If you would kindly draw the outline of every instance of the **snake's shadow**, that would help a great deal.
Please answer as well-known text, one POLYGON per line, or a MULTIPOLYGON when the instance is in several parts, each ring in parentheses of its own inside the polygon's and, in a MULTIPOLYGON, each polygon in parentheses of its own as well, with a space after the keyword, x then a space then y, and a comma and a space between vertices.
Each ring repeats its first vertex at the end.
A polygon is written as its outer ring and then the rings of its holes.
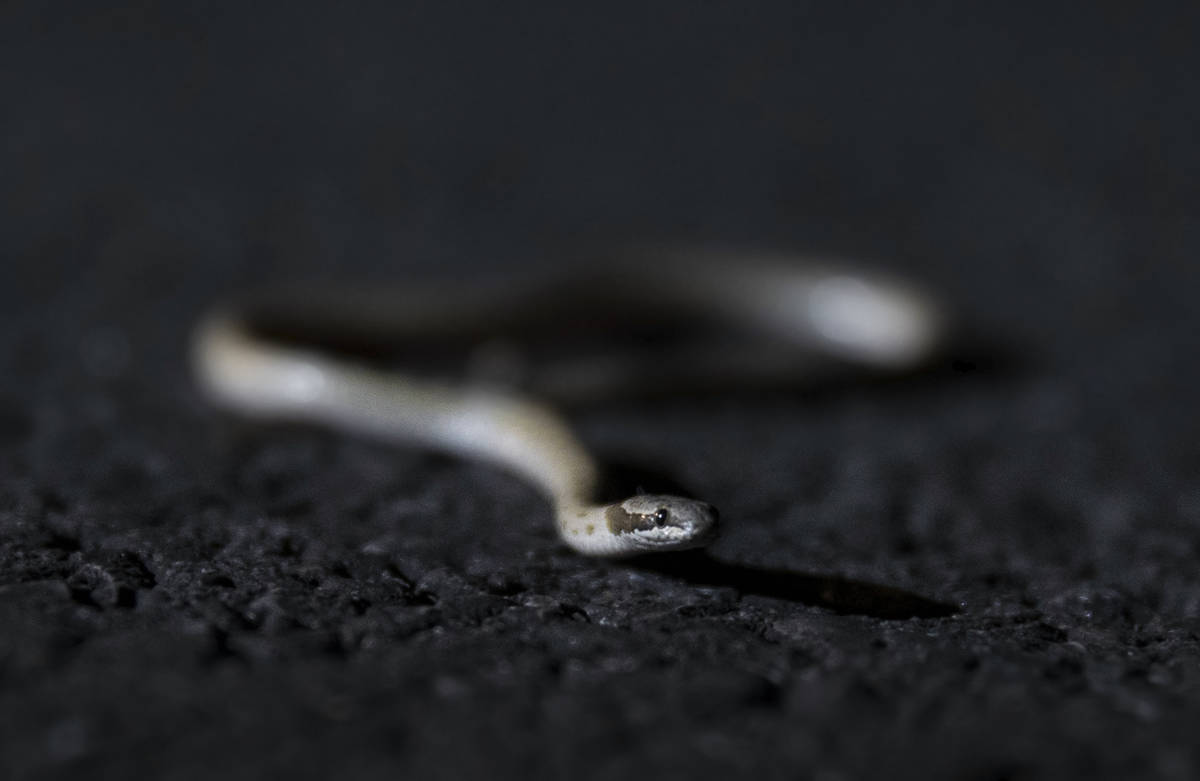
MULTIPOLYGON (((630 562, 632 566, 670 576, 697 586, 731 588, 741 593, 791 601, 832 610, 839 613, 864 615, 884 619, 935 618, 948 616, 958 612, 955 606, 894 587, 829 575, 817 575, 783 570, 765 569, 721 562, 701 549, 647 557, 630 562)), ((605 460, 606 481, 602 492, 609 502, 646 488, 654 491, 687 496, 693 493, 663 470, 631 462, 627 458, 620 461, 605 460)))
MULTIPOLYGON (((666 575, 697 586, 731 588, 742 594, 751 594, 824 608, 843 614, 855 614, 890 620, 945 617, 959 613, 958 606, 891 586, 838 576, 753 567, 719 561, 703 549, 639 558, 627 565, 666 575)), ((1023 376, 1034 370, 1039 361, 1027 351, 965 323, 935 364, 909 374, 868 378, 868 387, 886 393, 901 385, 915 389, 952 382, 994 382, 1023 376)), ((618 462, 606 461, 610 502, 644 485, 666 493, 688 496, 693 493, 662 471, 626 460, 618 462)), ((798 391, 810 399, 841 392, 848 385, 838 382, 825 382, 800 389, 794 387, 779 392, 793 397, 798 391)), ((852 381, 861 394, 862 377, 852 381)))
POLYGON ((784 570, 764 569, 722 562, 713 558, 706 551, 686 551, 638 560, 632 566, 676 578, 697 586, 732 588, 744 595, 749 594, 785 600, 828 609, 841 614, 855 614, 890 620, 917 618, 939 618, 957 614, 956 606, 893 587, 831 575, 815 575, 784 570))

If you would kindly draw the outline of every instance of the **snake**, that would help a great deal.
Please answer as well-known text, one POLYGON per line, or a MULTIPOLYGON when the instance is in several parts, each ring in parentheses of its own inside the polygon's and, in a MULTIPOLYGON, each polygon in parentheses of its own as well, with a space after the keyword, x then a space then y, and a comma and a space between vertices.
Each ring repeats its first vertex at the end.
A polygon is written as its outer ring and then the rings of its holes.
POLYGON ((537 486, 550 503, 559 540, 584 556, 614 558, 703 547, 717 538, 721 523, 715 506, 690 496, 640 492, 611 501, 600 498, 601 467, 559 410, 561 400, 611 398, 628 391, 672 389, 686 393, 697 388, 792 378, 811 371, 813 353, 824 363, 887 371, 908 369, 929 358, 942 339, 944 316, 930 296, 906 281, 840 264, 771 253, 681 251, 651 253, 564 273, 534 274, 534 283, 514 282, 516 275, 502 273, 486 284, 455 278, 436 286, 368 286, 356 289, 309 285, 302 294, 250 295, 216 306, 200 318, 192 339, 192 362, 200 386, 213 403, 247 417, 307 422, 365 436, 492 462, 537 486), (640 354, 576 358, 568 337, 566 359, 548 369, 531 366, 509 347, 513 333, 559 334, 568 324, 594 334, 603 345, 614 330, 631 330, 643 348, 640 354), (465 373, 380 365, 364 358, 370 351, 345 349, 351 341, 375 343, 385 341, 413 345, 437 357, 452 345, 468 344, 465 373), (705 336, 702 344, 689 343, 670 352, 639 328, 662 321, 667 314, 705 336))

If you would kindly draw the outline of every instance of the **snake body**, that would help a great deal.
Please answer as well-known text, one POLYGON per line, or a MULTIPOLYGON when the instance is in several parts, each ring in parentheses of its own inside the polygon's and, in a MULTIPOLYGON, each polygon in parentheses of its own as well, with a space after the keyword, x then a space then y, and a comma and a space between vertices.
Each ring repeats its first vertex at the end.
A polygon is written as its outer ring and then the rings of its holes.
MULTIPOLYGON (((641 493, 610 504, 597 500, 600 474, 596 463, 562 417, 541 396, 596 395, 647 379, 689 382, 706 375, 728 381, 731 373, 788 374, 787 361, 759 359, 753 350, 728 349, 689 358, 686 366, 666 358, 629 366, 611 362, 568 374, 543 374, 526 390, 470 380, 455 382, 364 365, 316 345, 285 340, 260 327, 261 312, 252 303, 216 308, 195 329, 193 361, 201 384, 216 403, 250 416, 306 420, 374 437, 420 444, 470 458, 499 463, 540 487, 551 502, 560 539, 572 549, 588 556, 616 557, 705 546, 717 535, 719 513, 705 501, 677 496, 641 493)), ((483 340, 491 324, 538 317, 540 310, 575 311, 580 307, 599 307, 623 320, 635 317, 657 318, 665 311, 682 311, 745 327, 796 348, 808 348, 853 363, 888 369, 904 368, 926 357, 939 338, 940 316, 923 294, 886 278, 776 259, 761 261, 691 256, 655 258, 610 269, 579 284, 540 289, 522 295, 497 288, 478 294, 398 294, 387 305, 370 293, 348 298, 322 291, 312 307, 314 321, 366 331, 381 329, 419 341, 427 333, 475 333, 483 340)))

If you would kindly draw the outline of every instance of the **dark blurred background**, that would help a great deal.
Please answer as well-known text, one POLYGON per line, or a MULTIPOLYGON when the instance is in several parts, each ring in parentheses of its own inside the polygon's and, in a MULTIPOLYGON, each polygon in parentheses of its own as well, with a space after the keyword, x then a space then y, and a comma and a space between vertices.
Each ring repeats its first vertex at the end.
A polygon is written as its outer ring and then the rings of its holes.
POLYGON ((511 774, 807 777, 1192 778, 1200 769, 1193 728, 1200 714, 1200 428, 1196 418, 1200 205, 1195 4, 603 4, 368 3, 136 4, 99 9, 79 3, 9 2, 0 7, 0 761, 7 777, 149 774, 169 778, 511 774), (818 395, 615 404, 578 420, 587 441, 671 466, 722 506, 731 529, 712 551, 720 562, 901 589, 961 609, 956 616, 895 618, 807 587, 790 597, 731 577, 701 586, 678 573, 584 561, 557 548, 537 494, 498 470, 307 430, 240 423, 209 408, 194 389, 184 361, 188 328, 208 304, 231 292, 314 275, 385 281, 561 261, 599 246, 644 241, 698 242, 854 257, 926 282, 954 307, 969 338, 927 373, 905 382, 818 395))

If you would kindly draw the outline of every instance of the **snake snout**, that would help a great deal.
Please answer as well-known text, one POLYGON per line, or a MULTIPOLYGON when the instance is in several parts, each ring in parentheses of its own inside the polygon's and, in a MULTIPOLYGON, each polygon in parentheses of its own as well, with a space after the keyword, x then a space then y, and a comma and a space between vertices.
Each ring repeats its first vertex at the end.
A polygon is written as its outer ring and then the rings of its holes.
POLYGON ((680 541, 679 549, 693 548, 706 546, 719 536, 720 528, 719 520, 720 514, 716 507, 706 502, 691 499, 686 525, 687 533, 686 539, 680 541))

